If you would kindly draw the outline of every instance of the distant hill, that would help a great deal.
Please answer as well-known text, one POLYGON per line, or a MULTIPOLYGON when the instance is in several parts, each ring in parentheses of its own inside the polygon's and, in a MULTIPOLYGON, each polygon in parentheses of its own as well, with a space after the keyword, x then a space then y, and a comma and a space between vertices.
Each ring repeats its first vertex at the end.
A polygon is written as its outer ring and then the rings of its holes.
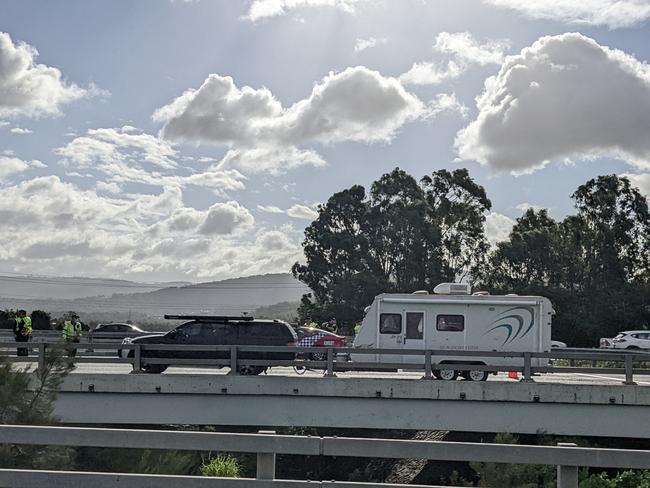
POLYGON ((297 321, 298 315, 298 309, 300 305, 299 300, 294 302, 282 302, 272 305, 259 307, 253 312, 254 318, 277 319, 284 320, 290 322, 297 321))
POLYGON ((59 277, 32 275, 11 276, 7 275, 0 275, 0 297, 28 299, 73 299, 86 297, 111 296, 115 294, 155 291, 162 288, 189 285, 189 282, 144 283, 130 281, 99 278, 59 277))
MULTIPOLYGON (((162 288, 152 291, 133 293, 115 293, 110 296, 87 296, 69 300, 57 298, 24 299, 19 297, 15 298, 0 298, 0 308, 11 308, 42 309, 55 313, 67 310, 74 310, 81 313, 94 314, 101 317, 114 316, 114 320, 125 320, 129 317, 142 316, 159 319, 165 314, 212 314, 239 315, 243 312, 253 313, 256 309, 284 302, 298 302, 303 294, 310 291, 305 285, 294 279, 290 273, 262 275, 211 282, 162 288)), ((135 287, 137 291, 143 288, 135 287)), ((129 292, 135 288, 131 286, 129 292)))

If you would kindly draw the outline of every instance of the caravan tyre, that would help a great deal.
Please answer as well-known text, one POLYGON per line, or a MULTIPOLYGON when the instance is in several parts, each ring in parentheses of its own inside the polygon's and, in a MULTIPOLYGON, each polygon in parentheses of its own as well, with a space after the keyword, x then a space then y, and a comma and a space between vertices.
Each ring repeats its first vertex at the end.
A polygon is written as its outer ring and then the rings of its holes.
POLYGON ((458 371, 451 369, 440 369, 442 370, 438 370, 434 371, 434 375, 438 380, 452 381, 456 380, 458 376, 458 371))
POLYGON ((486 381, 488 378, 489 373, 487 371, 471 370, 465 375, 466 379, 472 381, 486 381))

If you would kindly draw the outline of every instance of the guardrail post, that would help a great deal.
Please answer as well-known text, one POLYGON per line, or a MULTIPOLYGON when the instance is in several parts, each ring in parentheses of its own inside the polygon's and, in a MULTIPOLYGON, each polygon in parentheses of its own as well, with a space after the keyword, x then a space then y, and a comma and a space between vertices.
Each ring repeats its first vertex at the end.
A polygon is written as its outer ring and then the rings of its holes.
MULTIPOLYGON (((273 480, 275 477, 275 469, 276 453, 257 453, 257 469, 256 478, 259 480, 273 480)), ((276 434, 276 431, 258 431, 259 434, 274 435, 276 434)))
MULTIPOLYGON (((568 466, 558 465, 557 468, 557 488, 578 488, 578 466, 568 466)), ((560 447, 577 447, 577 445, 573 443, 558 443, 557 445, 560 447)))
POLYGON ((425 368, 423 380, 424 379, 432 379, 432 355, 430 350, 426 350, 425 353, 424 370, 425 368))
POLYGON ((45 342, 42 342, 38 343, 38 361, 37 365, 38 371, 42 372, 41 373, 45 371, 45 358, 46 348, 47 344, 45 342))
POLYGON ((633 359, 634 359, 632 354, 625 354, 625 380, 622 384, 629 385, 637 385, 634 381, 633 374, 633 370, 634 364, 633 359))
POLYGON ((333 349, 328 347, 327 352, 327 368, 326 372, 324 376, 327 377, 334 377, 336 376, 334 372, 334 358, 333 349))
POLYGON ((231 371, 230 372, 231 375, 237 375, 239 374, 238 369, 238 353, 237 346, 231 346, 230 351, 230 367, 231 371))
POLYGON ((135 344, 134 355, 133 368, 133 372, 138 373, 142 371, 141 350, 141 346, 140 342, 135 344))
POLYGON ((524 352, 523 354, 524 364, 524 368, 522 382, 533 382, 532 375, 532 360, 531 362, 532 357, 530 352, 524 352))

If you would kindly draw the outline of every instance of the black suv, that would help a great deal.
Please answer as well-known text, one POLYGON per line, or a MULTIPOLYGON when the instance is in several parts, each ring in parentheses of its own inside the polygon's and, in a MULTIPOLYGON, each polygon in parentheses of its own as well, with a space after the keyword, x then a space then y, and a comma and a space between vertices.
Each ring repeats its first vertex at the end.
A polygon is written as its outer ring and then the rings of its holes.
MULTIPOLYGON (((191 319, 189 321, 164 334, 148 335, 132 339, 126 338, 122 343, 129 344, 194 345, 217 345, 293 346, 297 339, 294 329, 287 323, 277 320, 256 320, 252 317, 200 316, 187 316, 165 315, 165 319, 191 319)), ((160 373, 168 368, 166 364, 147 364, 146 357, 161 358, 206 359, 226 359, 230 357, 230 351, 181 351, 148 350, 142 350, 142 371, 149 373, 160 373)), ((263 352, 241 351, 237 357, 245 359, 291 360, 295 358, 294 353, 284 352, 263 352)), ((239 374, 257 375, 268 369, 263 366, 249 366, 243 365, 239 367, 239 374)), ((135 353, 131 349, 127 355, 132 358, 135 353)))

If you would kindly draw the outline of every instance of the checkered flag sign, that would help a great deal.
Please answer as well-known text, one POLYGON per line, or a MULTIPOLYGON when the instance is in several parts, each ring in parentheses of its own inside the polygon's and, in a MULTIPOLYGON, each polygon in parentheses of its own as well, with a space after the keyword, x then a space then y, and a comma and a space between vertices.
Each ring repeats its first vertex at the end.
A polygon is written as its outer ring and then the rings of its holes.
POLYGON ((326 334, 323 332, 317 332, 315 334, 303 337, 297 344, 298 347, 312 347, 316 345, 326 334))

